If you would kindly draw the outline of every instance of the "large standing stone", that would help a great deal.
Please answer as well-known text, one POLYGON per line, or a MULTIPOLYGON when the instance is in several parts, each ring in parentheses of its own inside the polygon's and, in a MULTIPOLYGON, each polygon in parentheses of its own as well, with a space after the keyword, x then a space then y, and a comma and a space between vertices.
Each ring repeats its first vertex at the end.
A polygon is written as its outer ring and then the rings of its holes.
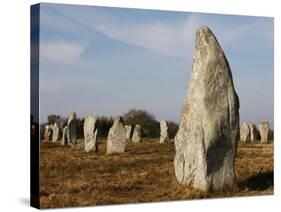
POLYGON ((54 142, 58 141, 59 137, 59 127, 57 123, 55 123, 52 128, 53 131, 52 140, 54 142))
POLYGON ((168 128, 167 124, 165 120, 162 120, 160 123, 160 143, 163 143, 169 140, 169 137, 168 128))
POLYGON ((240 128, 240 138, 241 142, 245 143, 249 143, 250 141, 250 128, 248 124, 247 123, 243 123, 241 127, 240 128))
POLYGON ((114 119, 114 121, 113 125, 110 129, 108 134, 107 143, 107 154, 116 153, 122 153, 125 151, 126 143, 126 132, 123 119, 119 116, 114 119))
POLYGON ((69 143, 68 137, 69 138, 68 134, 69 134, 68 130, 68 126, 66 126, 63 128, 63 132, 61 144, 64 145, 68 145, 69 143))
POLYGON ((262 122, 259 124, 259 128, 261 139, 261 143, 265 143, 268 142, 268 137, 270 128, 269 130, 269 123, 267 122, 262 122))
POLYGON ((70 114, 68 120, 68 142, 69 142, 73 145, 77 144, 76 143, 76 135, 77 127, 76 118, 76 114, 77 113, 73 112, 71 113, 70 114))
POLYGON ((97 136, 98 130, 96 127, 97 119, 96 117, 92 115, 89 115, 85 117, 84 125, 84 129, 85 147, 85 151, 88 152, 93 151, 97 152, 98 150, 98 145, 97 136))
POLYGON ((130 139, 131 131, 132 127, 129 125, 125 125, 126 133, 126 138, 127 140, 130 139))
POLYGON ((249 123, 250 133, 250 141, 252 142, 257 140, 258 133, 255 125, 251 123, 249 123))
POLYGON ((218 42, 210 29, 204 26, 199 28, 196 33, 195 54, 194 53, 192 72, 187 95, 185 99, 182 111, 179 129, 175 138, 175 144, 176 154, 174 159, 175 173, 178 181, 204 191, 215 190, 220 190, 226 187, 232 187, 236 185, 235 178, 234 162, 236 151, 237 143, 239 139, 239 101, 234 88, 231 71, 227 60, 218 42))
POLYGON ((138 143, 141 142, 141 126, 138 124, 136 124, 133 132, 132 140, 134 143, 138 143))

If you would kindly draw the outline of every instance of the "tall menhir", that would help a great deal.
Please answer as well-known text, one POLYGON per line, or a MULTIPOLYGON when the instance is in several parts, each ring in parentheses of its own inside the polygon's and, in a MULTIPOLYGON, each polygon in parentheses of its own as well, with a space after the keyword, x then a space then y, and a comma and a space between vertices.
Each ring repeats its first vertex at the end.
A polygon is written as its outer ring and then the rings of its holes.
POLYGON ((217 40, 214 35, 208 27, 204 26, 198 29, 196 33, 195 50, 193 61, 192 72, 187 95, 185 99, 180 122, 179 130, 175 138, 175 142, 176 154, 174 160, 175 172, 177 180, 181 183, 187 184, 193 187, 204 191, 217 190, 221 190, 226 187, 231 188, 236 186, 234 164, 237 144, 239 137, 239 100, 234 88, 231 71, 227 60, 217 40))

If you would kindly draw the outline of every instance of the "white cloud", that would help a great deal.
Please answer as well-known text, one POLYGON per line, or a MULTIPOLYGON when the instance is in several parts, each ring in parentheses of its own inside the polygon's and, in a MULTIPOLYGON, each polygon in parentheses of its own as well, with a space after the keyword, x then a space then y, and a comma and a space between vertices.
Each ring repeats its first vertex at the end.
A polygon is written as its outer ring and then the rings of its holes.
MULTIPOLYGON (((194 47, 196 29, 203 25, 209 26, 217 37, 223 48, 225 48, 242 38, 246 34, 259 34, 259 28, 256 23, 251 23, 240 25, 230 25, 226 23, 214 21, 196 14, 190 14, 185 20, 175 21, 172 23, 153 21, 147 23, 141 22, 137 23, 132 23, 128 21, 124 21, 116 20, 108 14, 108 16, 104 16, 102 21, 95 23, 95 21, 89 23, 90 27, 103 33, 110 38, 131 45, 140 47, 166 55, 177 57, 183 59, 192 59, 192 55, 194 47)), ((92 19, 95 20, 94 14, 92 19)))
POLYGON ((85 48, 83 44, 73 42, 65 41, 51 41, 47 42, 44 42, 40 44, 40 62, 47 63, 52 62, 50 63, 70 64, 78 60, 83 52, 85 48))
POLYGON ((97 28, 104 33, 104 34, 112 39, 126 43, 132 45, 158 52, 163 54, 172 56, 181 57, 189 51, 184 44, 190 43, 182 36, 183 30, 173 26, 166 25, 162 23, 156 23, 158 22, 144 25, 141 24, 137 25, 121 26, 117 24, 111 25, 101 25, 97 28))
POLYGON ((93 8, 74 9, 65 7, 65 8, 55 10, 57 13, 51 14, 46 11, 42 10, 41 15, 41 23, 48 28, 59 30, 67 33, 71 33, 89 40, 91 39, 90 30, 99 31, 109 38, 121 42, 153 51, 166 55, 181 58, 191 58, 194 40, 194 36, 195 30, 198 25, 199 20, 197 16, 191 14, 185 21, 181 20, 168 23, 151 19, 153 20, 148 22, 141 21, 132 23, 130 20, 125 20, 117 18, 108 13, 101 12, 97 9, 93 8))
POLYGON ((106 13, 95 8, 87 8, 77 9, 64 7, 64 8, 56 10, 56 13, 52 15, 46 13, 42 19, 42 23, 50 27, 61 30, 68 33, 75 33, 75 35, 91 40, 91 33, 88 33, 92 30, 101 32, 108 37, 114 40, 153 51, 166 55, 184 59, 192 59, 192 54, 194 46, 195 33, 197 28, 202 25, 206 25, 210 27, 217 37, 223 48, 225 48, 237 41, 246 34, 252 34, 256 36, 262 36, 264 33, 264 28, 261 21, 253 22, 249 22, 246 24, 229 23, 222 19, 213 19, 209 16, 195 13, 190 13, 185 20, 175 20, 172 22, 158 21, 156 20, 132 22, 131 20, 119 18, 109 13, 106 13), (84 31, 83 35, 80 34, 84 31))

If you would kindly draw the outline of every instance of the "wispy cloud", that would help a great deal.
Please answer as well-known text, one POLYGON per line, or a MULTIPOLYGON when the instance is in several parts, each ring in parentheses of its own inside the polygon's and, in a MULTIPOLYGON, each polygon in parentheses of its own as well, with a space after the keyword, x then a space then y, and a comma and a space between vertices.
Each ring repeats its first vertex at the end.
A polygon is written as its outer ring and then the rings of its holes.
POLYGON ((254 22, 241 25, 225 23, 222 18, 220 21, 212 19, 209 16, 195 13, 191 13, 184 19, 175 20, 172 22, 167 22, 155 19, 151 19, 149 22, 141 20, 138 22, 118 18, 110 13, 102 12, 98 9, 94 8, 80 8, 75 9, 70 7, 63 7, 62 9, 58 9, 55 13, 51 15, 43 12, 42 16, 44 18, 42 23, 57 30, 58 26, 62 31, 69 32, 73 31, 76 34, 85 32, 83 38, 84 40, 88 33, 88 39, 91 39, 91 30, 100 32, 109 38, 120 42, 139 47, 162 54, 183 59, 191 59, 194 46, 194 40, 197 27, 204 25, 210 26, 214 31, 223 47, 227 47, 245 35, 245 33, 252 34, 256 36, 267 36, 262 27, 259 27, 259 23, 254 22))
POLYGON ((191 59, 193 50, 194 48, 195 34, 198 27, 204 25, 210 26, 224 48, 227 48, 234 43, 239 45, 239 41, 243 36, 247 35, 253 38, 257 36, 263 36, 267 37, 267 35, 262 31, 263 27, 259 27, 260 24, 255 22, 239 25, 236 24, 232 25, 228 25, 223 22, 214 22, 205 17, 201 17, 197 14, 191 14, 183 21, 171 23, 168 23, 153 21, 149 23, 141 23, 135 24, 123 22, 117 22, 109 17, 107 20, 102 23, 94 25, 93 27, 99 30, 112 39, 132 45, 158 52, 165 55, 173 56, 185 59, 191 59))
POLYGON ((85 48, 83 44, 73 42, 69 41, 47 41, 49 42, 44 42, 40 44, 40 62, 45 63, 51 62, 52 63, 70 64, 80 59, 81 54, 83 53, 85 48))
POLYGON ((159 22, 155 22, 148 24, 140 24, 136 25, 126 24, 99 24, 98 29, 110 38, 125 43, 161 53, 161 54, 178 57, 182 57, 181 58, 189 52, 190 43, 189 37, 184 28, 180 29, 180 27, 171 25, 164 24, 159 22))

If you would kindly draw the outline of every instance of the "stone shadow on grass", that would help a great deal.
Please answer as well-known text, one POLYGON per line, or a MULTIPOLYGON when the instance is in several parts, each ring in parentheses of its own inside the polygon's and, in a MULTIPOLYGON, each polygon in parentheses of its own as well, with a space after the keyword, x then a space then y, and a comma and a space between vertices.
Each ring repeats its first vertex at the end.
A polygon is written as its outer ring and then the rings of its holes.
POLYGON ((262 191, 267 189, 271 187, 273 187, 274 175, 273 171, 268 171, 266 172, 262 172, 255 175, 243 181, 238 183, 239 188, 245 189, 246 188, 257 191, 262 191))

